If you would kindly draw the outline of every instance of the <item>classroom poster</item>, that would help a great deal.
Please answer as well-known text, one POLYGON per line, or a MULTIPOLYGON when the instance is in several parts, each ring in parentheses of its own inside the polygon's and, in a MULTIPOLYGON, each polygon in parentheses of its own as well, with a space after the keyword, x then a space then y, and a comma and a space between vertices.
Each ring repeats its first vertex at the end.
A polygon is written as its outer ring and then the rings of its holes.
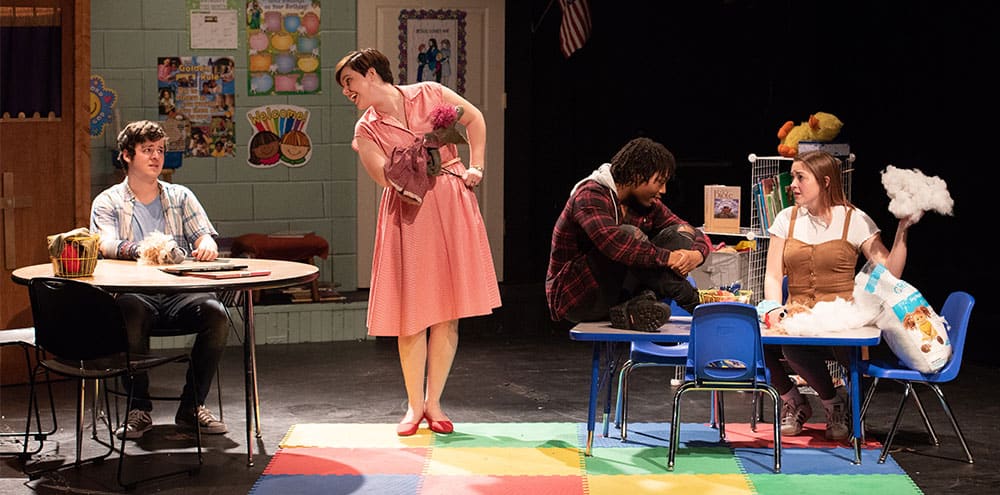
POLYGON ((399 17, 399 48, 400 52, 398 72, 400 84, 425 81, 436 81, 454 90, 460 94, 464 94, 466 80, 466 12, 461 10, 401 10, 399 17))
POLYGON ((320 75, 320 2, 316 0, 247 0, 246 7, 248 62, 248 95, 254 96, 278 94, 317 94, 321 92, 320 75))
POLYGON ((248 143, 248 156, 247 163, 253 168, 271 168, 281 163, 289 167, 300 167, 305 165, 311 157, 312 148, 307 129, 310 113, 308 109, 292 105, 270 105, 255 108, 247 112, 247 118, 254 132, 248 143))
POLYGON ((187 157, 216 157, 235 156, 235 126, 233 121, 235 106, 235 59, 231 57, 207 56, 189 56, 185 57, 161 57, 157 58, 158 76, 158 104, 160 120, 164 121, 168 134, 168 152, 180 152, 187 157))

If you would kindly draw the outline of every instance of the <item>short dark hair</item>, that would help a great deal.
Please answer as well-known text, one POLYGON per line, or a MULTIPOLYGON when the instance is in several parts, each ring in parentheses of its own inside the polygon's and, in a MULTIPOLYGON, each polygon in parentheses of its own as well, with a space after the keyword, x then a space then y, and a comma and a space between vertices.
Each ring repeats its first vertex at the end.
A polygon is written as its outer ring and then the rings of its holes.
POLYGON ((119 133, 117 137, 117 145, 120 153, 119 158, 122 167, 126 167, 126 163, 122 158, 122 154, 131 158, 135 156, 135 147, 141 143, 153 141, 158 141, 167 137, 165 130, 159 122, 146 120, 139 120, 127 124, 119 133))
POLYGON ((341 74, 344 68, 348 67, 357 72, 363 75, 367 72, 369 68, 374 68, 383 81, 392 84, 395 82, 390 67, 390 63, 387 57, 378 50, 374 48, 365 48, 358 51, 351 51, 338 62, 335 67, 335 79, 342 87, 341 78, 341 74))
POLYGON ((611 173, 616 183, 623 185, 638 185, 646 182, 659 173, 662 179, 667 180, 673 176, 676 169, 676 162, 674 156, 664 145, 645 137, 640 137, 633 139, 624 145, 614 156, 611 160, 611 173))

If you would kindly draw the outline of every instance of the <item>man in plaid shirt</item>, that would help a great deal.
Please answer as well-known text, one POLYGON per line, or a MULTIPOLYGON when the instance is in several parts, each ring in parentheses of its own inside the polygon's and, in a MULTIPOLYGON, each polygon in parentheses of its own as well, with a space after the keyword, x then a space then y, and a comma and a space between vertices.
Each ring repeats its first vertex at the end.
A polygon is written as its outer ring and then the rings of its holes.
POLYGON ((671 298, 690 313, 699 302, 697 291, 685 280, 688 273, 703 263, 711 248, 702 233, 680 218, 662 203, 660 196, 665 193, 665 183, 674 175, 676 164, 674 157, 663 145, 647 138, 636 138, 625 144, 608 163, 602 165, 589 176, 576 184, 554 228, 546 284, 546 296, 553 321, 568 320, 572 322, 610 320, 613 327, 644 331, 655 331, 670 318, 670 308, 661 299, 671 298))
MULTIPOLYGON (((212 261, 218 257, 218 247, 214 237, 218 234, 197 198, 187 187, 158 180, 164 165, 167 140, 166 132, 159 122, 142 120, 128 123, 118 136, 117 143, 127 176, 121 183, 110 186, 93 199, 89 230, 100 234, 100 255, 105 258, 136 260, 140 258, 142 242, 158 232, 172 237, 182 257, 188 255, 199 261, 212 261)), ((215 416, 204 404, 227 342, 229 319, 225 307, 213 291, 186 293, 158 294, 121 293, 115 297, 126 322, 130 352, 148 355, 153 329, 181 329, 196 334, 175 423, 185 429, 199 428, 201 434, 225 434, 227 425, 215 416)), ((153 427, 151 413, 153 406, 149 394, 149 377, 144 373, 136 373, 133 380, 124 379, 126 387, 131 383, 134 394, 125 423, 115 431, 118 438, 137 440, 153 427)))

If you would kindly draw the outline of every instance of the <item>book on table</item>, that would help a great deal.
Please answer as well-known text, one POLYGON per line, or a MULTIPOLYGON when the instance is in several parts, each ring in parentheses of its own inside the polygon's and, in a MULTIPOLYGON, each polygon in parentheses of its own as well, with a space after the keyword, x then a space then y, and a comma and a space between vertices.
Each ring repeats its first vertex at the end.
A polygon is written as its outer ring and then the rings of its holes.
POLYGON ((185 273, 185 275, 211 279, 225 279, 240 278, 264 276, 270 275, 270 270, 234 270, 232 271, 197 272, 191 272, 185 273))
POLYGON ((704 196, 705 229, 709 232, 740 234, 741 190, 739 186, 714 185, 705 185, 704 196))
POLYGON ((176 275, 189 275, 197 273, 220 272, 226 272, 242 270, 249 268, 247 264, 226 261, 224 262, 189 262, 180 264, 161 266, 159 269, 164 272, 176 275))

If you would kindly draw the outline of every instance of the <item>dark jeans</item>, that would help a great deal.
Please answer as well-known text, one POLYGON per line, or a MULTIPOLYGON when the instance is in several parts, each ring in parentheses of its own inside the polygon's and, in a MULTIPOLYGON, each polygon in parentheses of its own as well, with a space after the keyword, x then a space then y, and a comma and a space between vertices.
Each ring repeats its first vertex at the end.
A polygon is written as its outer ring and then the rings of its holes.
POLYGON ((835 397, 836 393, 830 372, 827 366, 827 360, 836 360, 843 366, 850 364, 847 348, 835 347, 787 345, 783 346, 775 345, 764 346, 765 362, 770 372, 771 378, 771 383, 779 394, 784 394, 790 391, 794 385, 780 360, 784 358, 791 370, 805 380, 816 392, 821 399, 829 400, 835 397))
MULTIPOLYGON (((121 294, 117 299, 123 313, 127 329, 130 353, 149 353, 151 336, 157 328, 176 328, 188 330, 193 334, 197 334, 191 352, 192 360, 186 374, 186 381, 181 398, 181 408, 189 408, 204 404, 227 341, 228 317, 225 308, 214 293, 188 293, 164 295, 138 294, 121 294)), ((151 411, 153 403, 148 399, 149 381, 147 373, 136 373, 134 381, 134 399, 132 408, 151 411)), ((127 388, 130 382, 127 378, 122 380, 127 388)))
MULTIPOLYGON (((566 319, 574 322, 607 320, 609 315, 610 307, 627 300, 642 291, 648 289, 653 290, 659 299, 671 299, 690 313, 699 302, 697 290, 683 277, 667 267, 629 267, 614 261, 595 250, 588 255, 588 262, 601 288, 601 296, 594 303, 574 308, 567 313, 566 319)), ((651 241, 656 246, 667 249, 691 249, 696 235, 692 227, 685 225, 673 225, 660 231, 651 241)), ((635 226, 626 224, 618 227, 636 238, 649 239, 646 235, 635 226)))

